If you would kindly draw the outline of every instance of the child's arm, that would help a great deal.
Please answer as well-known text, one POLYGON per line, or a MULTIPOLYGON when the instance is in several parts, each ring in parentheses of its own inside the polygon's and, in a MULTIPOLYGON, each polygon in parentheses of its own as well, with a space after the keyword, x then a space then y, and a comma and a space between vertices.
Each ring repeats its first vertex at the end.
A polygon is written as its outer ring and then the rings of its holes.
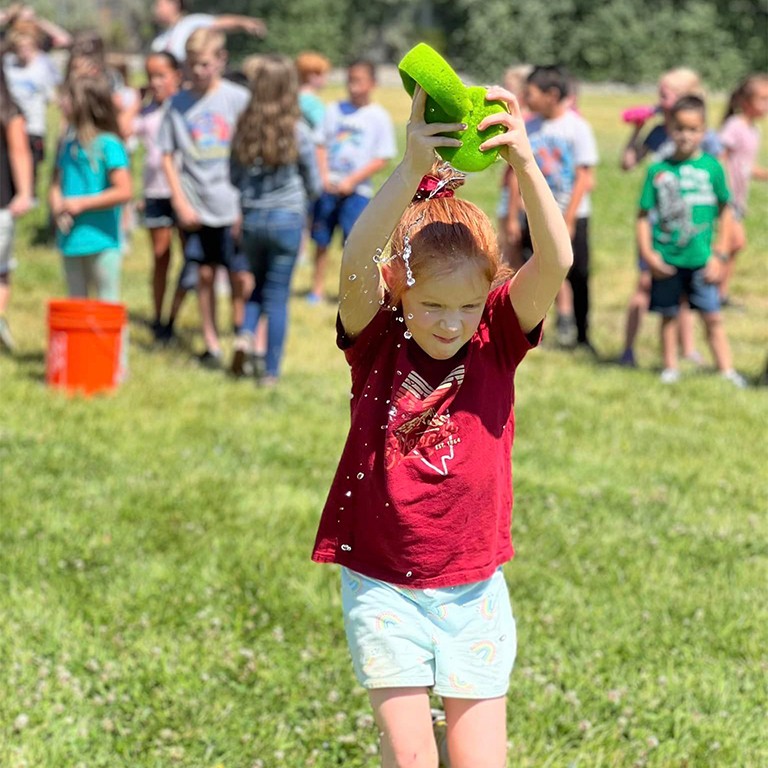
POLYGON ((426 123, 424 119, 426 93, 418 85, 414 93, 411 116, 407 128, 406 152, 404 158, 358 218, 345 244, 342 259, 340 281, 340 317, 346 334, 351 337, 359 335, 378 312, 381 293, 381 281, 378 267, 372 260, 378 249, 383 249, 415 193, 422 178, 430 169, 435 159, 435 147, 460 147, 461 141, 436 134, 467 129, 463 124, 426 123))
POLYGON ((636 232, 639 252, 641 257, 646 261, 651 270, 654 277, 658 279, 663 279, 674 275, 677 271, 675 267, 666 263, 658 252, 653 247, 652 232, 647 210, 641 208, 638 212, 638 216, 636 226, 636 232))
POLYGON ((9 119, 6 130, 6 136, 12 176, 15 190, 15 194, 8 206, 11 214, 14 218, 21 216, 31 208, 33 193, 33 163, 26 128, 25 119, 21 114, 9 119))
POLYGON ((358 185, 381 170, 386 167, 388 161, 386 159, 378 158, 373 160, 365 166, 356 172, 351 174, 335 185, 335 189, 338 194, 345 196, 351 195, 358 185))
POLYGON ((163 156, 162 165, 171 190, 171 203, 183 230, 192 231, 199 228, 201 224, 199 216, 196 210, 189 202, 183 190, 175 163, 173 153, 165 152, 163 156))
POLYGON ((756 180, 763 181, 768 181, 768 169, 759 166, 755 166, 752 170, 751 177, 756 180))
POLYGON ((575 171, 575 179, 570 200, 565 212, 563 214, 571 239, 575 236, 576 226, 576 216, 579 205, 584 195, 589 192, 594 188, 595 180, 594 168, 590 166, 578 166, 575 171))
POLYGON ((642 142, 639 139, 643 126, 638 124, 634 128, 629 140, 622 154, 621 165, 622 170, 627 171, 635 167, 646 155, 649 148, 642 142))
POLYGON ((130 201, 132 196, 132 183, 130 169, 126 167, 119 167, 109 170, 109 186, 104 191, 91 195, 68 197, 62 198, 60 208, 61 212, 74 218, 81 214, 86 212, 110 209, 130 201))
POLYGON ((509 196, 508 212, 505 227, 507 239, 511 243, 518 243, 521 239, 521 235, 520 214, 522 210, 522 201, 519 183, 516 175, 513 171, 511 174, 508 186, 509 196))
POLYGON ((225 32, 244 32, 262 38, 266 36, 267 31, 267 27, 265 23, 262 19, 242 15, 224 14, 216 17, 212 28, 225 32))
POLYGON ((721 201, 719 208, 717 237, 712 248, 712 253, 705 266, 704 279, 710 283, 718 283, 723 279, 722 267, 728 260, 729 246, 732 241, 733 211, 730 205, 721 201))
POLYGON ((480 146, 481 151, 499 147, 504 158, 514 169, 525 205, 534 252, 532 257, 516 274, 509 284, 509 295, 522 329, 526 333, 532 331, 541 321, 554 300, 573 261, 571 241, 564 219, 544 177, 533 156, 518 102, 514 95, 499 87, 488 88, 486 99, 505 101, 510 111, 489 115, 478 126, 479 131, 494 125, 505 125, 507 131, 488 140, 480 146))

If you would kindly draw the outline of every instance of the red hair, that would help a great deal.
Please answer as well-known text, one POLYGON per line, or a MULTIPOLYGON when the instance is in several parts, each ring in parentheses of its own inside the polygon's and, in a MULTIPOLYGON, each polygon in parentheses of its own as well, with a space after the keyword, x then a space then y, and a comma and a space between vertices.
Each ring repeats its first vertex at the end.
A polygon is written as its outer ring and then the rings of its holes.
MULTIPOLYGON (((390 244, 391 252, 382 266, 382 272, 389 292, 392 305, 397 306, 408 287, 408 265, 415 280, 449 270, 454 266, 474 262, 480 267, 491 284, 498 285, 510 279, 514 273, 502 263, 495 230, 490 220, 483 211, 471 202, 452 196, 414 199, 404 213, 391 238, 390 244), (403 256, 408 237, 411 253, 406 266, 403 256)), ((436 163, 429 173, 444 182, 443 188, 454 190, 464 184, 464 176, 456 173, 447 163, 436 163)))

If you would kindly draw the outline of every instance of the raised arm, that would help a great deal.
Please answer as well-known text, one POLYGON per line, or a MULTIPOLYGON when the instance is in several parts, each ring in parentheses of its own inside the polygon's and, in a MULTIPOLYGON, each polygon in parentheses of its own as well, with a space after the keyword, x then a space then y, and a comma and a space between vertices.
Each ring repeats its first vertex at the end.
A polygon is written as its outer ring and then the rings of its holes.
POLYGON ((490 114, 478 126, 479 131, 494 125, 505 125, 507 131, 488 140, 481 145, 481 151, 500 146, 502 155, 515 171, 526 210, 533 247, 533 256, 516 274, 509 284, 509 295, 522 329, 527 334, 541 322, 554 299, 573 261, 571 241, 564 218, 533 156, 518 102, 514 95, 499 87, 488 88, 486 99, 506 102, 510 112, 490 114))
POLYGON ((377 313, 382 289, 379 270, 373 259, 376 252, 384 249, 386 244, 417 189, 422 178, 434 163, 436 146, 460 147, 461 141, 436 134, 467 129, 465 124, 426 123, 423 119, 427 93, 417 86, 413 99, 411 116, 408 124, 405 156, 357 220, 345 244, 342 259, 340 281, 340 317, 346 333, 351 337, 359 335, 377 313))
POLYGON ((223 14, 216 17, 213 26, 214 28, 224 32, 244 32, 262 38, 266 36, 267 32, 267 27, 265 23, 262 19, 241 15, 223 14))

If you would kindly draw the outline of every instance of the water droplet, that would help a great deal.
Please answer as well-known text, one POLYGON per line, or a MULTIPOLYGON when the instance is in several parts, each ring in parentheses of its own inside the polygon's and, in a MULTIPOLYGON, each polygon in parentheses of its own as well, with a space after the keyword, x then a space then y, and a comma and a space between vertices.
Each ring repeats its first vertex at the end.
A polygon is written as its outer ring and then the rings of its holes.
POLYGON ((385 503, 385 507, 389 507, 391 505, 388 503, 389 502, 385 503))
POLYGON ((407 316, 407 319, 412 320, 414 317, 414 315, 409 313, 407 316))
POLYGON ((345 494, 346 497, 351 497, 352 494, 351 491, 347 491, 345 494))
POLYGON ((379 300, 379 305, 384 305, 385 302, 383 298, 379 300))
POLYGON ((411 287, 416 284, 414 283, 416 282, 414 278, 413 277, 409 277, 406 281, 408 287, 411 287))
POLYGON ((352 549, 350 545, 346 544, 342 544, 341 547, 342 550, 348 552, 352 549))
POLYGON ((396 319, 396 320, 400 322, 404 322, 404 320, 403 318, 398 316, 396 319))
POLYGON ((399 369, 397 372, 397 375, 402 375, 402 373, 399 369))
POLYGON ((354 281, 356 278, 357 277, 356 274, 351 274, 349 277, 349 281, 354 281))
POLYGON ((397 306, 392 306, 391 309, 393 312, 397 312, 398 310, 397 306))
POLYGON ((412 575, 412 571, 408 571, 406 574, 406 577, 410 578, 412 575))
POLYGON ((404 336, 404 338, 409 339, 413 338, 412 337, 412 333, 409 331, 405 331, 404 336))
POLYGON ((364 478, 364 474, 363 472, 359 472, 357 475, 357 479, 360 480, 364 478))

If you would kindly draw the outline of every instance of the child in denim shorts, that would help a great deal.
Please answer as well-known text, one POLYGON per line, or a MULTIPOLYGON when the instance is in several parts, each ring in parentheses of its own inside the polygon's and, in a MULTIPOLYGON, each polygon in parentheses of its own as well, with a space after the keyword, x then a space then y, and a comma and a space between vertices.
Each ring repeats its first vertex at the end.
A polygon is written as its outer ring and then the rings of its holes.
POLYGON ((539 343, 543 319, 572 263, 570 236, 558 206, 532 156, 516 97, 501 88, 489 88, 487 98, 504 100, 511 110, 487 117, 478 128, 499 124, 508 130, 486 141, 482 150, 497 146, 518 177, 537 251, 514 276, 502 262, 492 223, 478 207, 453 195, 465 178, 446 165, 434 164, 436 147, 460 147, 460 140, 437 134, 467 128, 460 124, 427 124, 424 119, 425 92, 415 89, 405 157, 361 215, 348 238, 342 257, 337 342, 352 369, 351 429, 319 525, 312 559, 341 565, 344 622, 356 677, 367 690, 381 734, 382 765, 435 766, 438 758, 429 702, 429 690, 444 698, 449 758, 454 765, 501 766, 506 760, 506 694, 517 648, 515 624, 501 566, 514 556, 510 535, 512 497, 511 454, 514 431, 514 372, 528 351, 539 343))
POLYGON ((675 153, 649 168, 640 201, 637 229, 639 251, 652 273, 650 309, 662 315, 662 351, 664 366, 661 376, 662 383, 672 384, 680 379, 677 356, 678 317, 681 300, 686 297, 692 309, 699 311, 707 330, 707 339, 720 374, 733 385, 744 387, 747 382, 732 368, 732 358, 722 319, 717 285, 721 280, 732 214, 724 171, 717 159, 701 151, 701 144, 707 126, 704 101, 696 96, 685 96, 677 101, 671 111, 671 135, 675 145, 675 153), (712 244, 716 222, 718 226, 717 242, 712 244), (652 210, 657 214, 652 225, 649 214, 652 210))

